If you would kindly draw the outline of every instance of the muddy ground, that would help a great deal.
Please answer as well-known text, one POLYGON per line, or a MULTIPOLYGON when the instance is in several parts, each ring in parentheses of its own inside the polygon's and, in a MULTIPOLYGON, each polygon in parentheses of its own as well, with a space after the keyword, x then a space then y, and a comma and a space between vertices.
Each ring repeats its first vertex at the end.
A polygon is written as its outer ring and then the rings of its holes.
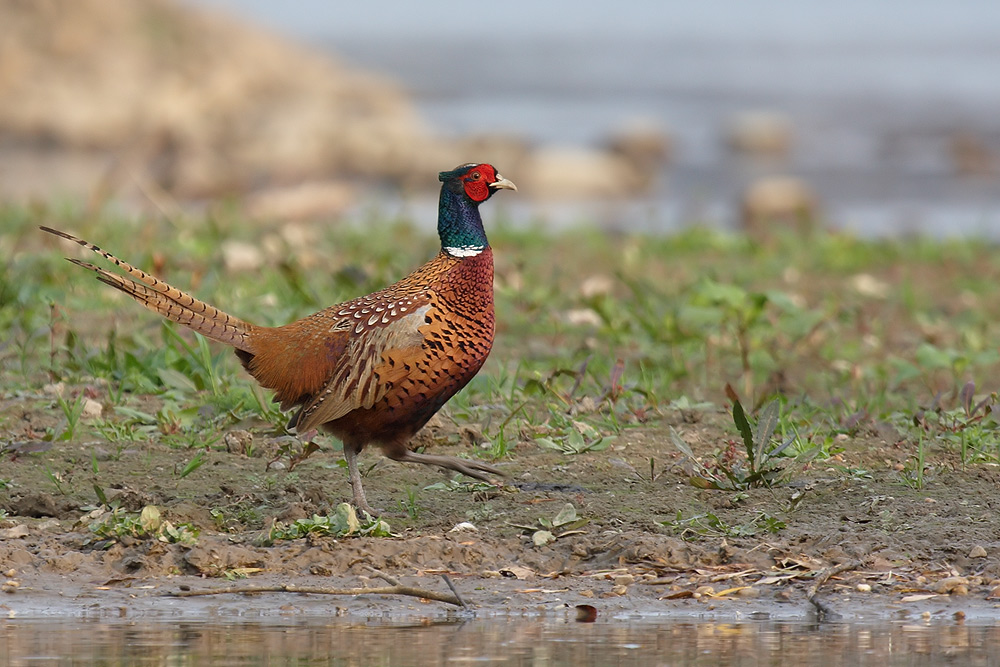
MULTIPOLYGON (((986 463, 960 469, 930 462, 923 489, 904 483, 902 470, 908 456, 884 429, 862 428, 834 459, 800 466, 787 484, 740 492, 693 488, 667 433, 672 426, 697 450, 735 438, 729 415, 721 410, 698 413, 665 412, 657 423, 629 427, 608 451, 567 456, 523 442, 501 466, 507 476, 496 489, 474 491, 424 488, 449 477, 436 469, 398 464, 369 449, 362 457, 369 501, 385 510, 393 538, 312 536, 271 542, 264 538, 273 524, 330 512, 351 494, 336 445, 329 443, 289 472, 286 461, 266 469, 276 446, 265 432, 250 431, 253 445, 208 452, 207 462, 184 478, 177 474, 191 453, 148 442, 113 450, 99 441, 28 444, 3 454, 0 497, 0 562, 6 583, 0 606, 11 615, 282 614, 445 615, 457 607, 406 596, 336 596, 265 593, 256 596, 168 597, 177 591, 288 584, 329 588, 385 586, 376 571, 415 587, 448 593, 442 574, 448 574, 468 608, 480 614, 575 614, 577 605, 592 605, 603 618, 634 614, 757 618, 812 618, 818 610, 808 599, 820 578, 816 601, 823 610, 846 617, 991 617, 1000 612, 1000 515, 996 510, 1000 468, 986 463), (200 531, 194 545, 128 536, 105 540, 92 531, 97 483, 110 504, 135 513, 152 504, 173 524, 189 523, 200 531), (534 532, 569 503, 586 523, 551 530, 556 540, 536 545, 534 532), (704 514, 717 517, 716 530, 675 524, 679 511, 684 520, 704 514), (785 524, 769 533, 762 516, 785 524)), ((420 439, 433 452, 458 455, 474 447, 448 419, 437 419, 420 439)), ((45 395, 6 400, 3 409, 38 428, 51 416, 45 395)), ((228 439, 245 443, 246 431, 228 439)))

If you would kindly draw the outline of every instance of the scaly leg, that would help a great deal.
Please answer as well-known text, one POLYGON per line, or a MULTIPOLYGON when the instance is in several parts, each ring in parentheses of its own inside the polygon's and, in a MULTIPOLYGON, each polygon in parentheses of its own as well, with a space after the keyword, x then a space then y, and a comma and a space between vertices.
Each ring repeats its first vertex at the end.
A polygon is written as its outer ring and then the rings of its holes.
POLYGON ((394 460, 402 462, 412 462, 454 470, 470 477, 483 481, 491 481, 487 474, 502 476, 503 472, 494 467, 476 460, 466 460, 448 456, 424 454, 409 451, 403 447, 386 451, 387 455, 394 460))
POLYGON ((368 504, 363 487, 360 473, 357 462, 358 452, 356 448, 347 443, 344 443, 343 449, 348 468, 349 476, 349 480, 352 487, 354 505, 359 510, 365 511, 373 517, 379 516, 380 513, 375 510, 368 504))

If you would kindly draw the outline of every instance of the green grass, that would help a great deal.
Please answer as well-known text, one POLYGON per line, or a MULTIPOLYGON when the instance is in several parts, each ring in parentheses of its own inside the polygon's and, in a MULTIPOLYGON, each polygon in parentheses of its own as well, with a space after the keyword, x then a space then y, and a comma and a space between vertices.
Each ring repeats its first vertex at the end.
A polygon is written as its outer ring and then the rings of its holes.
MULTIPOLYGON (((497 342, 487 367, 445 410, 450 419, 480 423, 487 446, 469 454, 498 460, 518 456, 518 447, 543 446, 565 456, 612 456, 611 446, 629 430, 661 427, 698 404, 729 408, 724 387, 733 385, 751 416, 776 395, 782 402, 773 442, 791 441, 786 456, 834 457, 840 435, 858 436, 882 421, 892 425, 912 450, 915 463, 906 480, 921 485, 928 450, 958 455, 962 463, 1000 462, 1000 441, 990 404, 971 409, 996 390, 1000 359, 1000 253, 982 241, 866 241, 846 235, 778 236, 763 246, 730 234, 695 228, 672 237, 610 236, 588 227, 560 233, 490 224, 497 261, 497 342), (981 393, 967 397, 970 381, 981 393)), ((302 247, 287 243, 278 227, 250 227, 226 209, 174 223, 108 214, 86 219, 70 209, 0 207, 0 382, 2 397, 53 404, 41 389, 53 381, 65 382, 70 391, 54 405, 62 419, 39 437, 51 440, 100 438, 123 447, 136 440, 155 439, 177 448, 199 450, 179 458, 175 477, 195 476, 207 450, 222 449, 221 434, 236 426, 281 434, 286 419, 243 372, 232 352, 161 320, 61 259, 81 250, 36 230, 39 223, 71 230, 177 286, 237 316, 260 324, 280 324, 386 285, 419 265, 437 251, 437 240, 401 220, 375 220, 363 227, 333 224, 308 228, 316 237, 302 247), (234 238, 274 249, 259 272, 226 272, 219 245, 234 238), (80 391, 97 387, 110 408, 100 420, 80 421, 80 391)), ((27 437, 12 420, 0 422, 0 445, 27 437)), ((708 457, 722 457, 732 443, 720 443, 708 457)))

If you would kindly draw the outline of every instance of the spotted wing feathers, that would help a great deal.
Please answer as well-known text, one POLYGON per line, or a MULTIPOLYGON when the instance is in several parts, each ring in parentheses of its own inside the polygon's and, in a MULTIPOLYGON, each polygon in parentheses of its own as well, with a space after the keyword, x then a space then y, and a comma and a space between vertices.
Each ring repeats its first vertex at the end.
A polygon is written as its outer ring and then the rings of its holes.
MULTIPOLYGON (((383 321, 381 317, 370 323, 371 316, 367 316, 359 333, 357 324, 352 324, 352 334, 341 356, 324 386, 302 408, 295 427, 301 433, 340 418, 356 409, 370 409, 386 395, 409 371, 405 366, 404 358, 420 356, 424 340, 420 328, 425 325, 425 317, 431 306, 426 303, 418 306, 411 306, 405 314, 397 313, 396 317, 383 321)), ((358 321, 348 315, 347 322, 358 321)))

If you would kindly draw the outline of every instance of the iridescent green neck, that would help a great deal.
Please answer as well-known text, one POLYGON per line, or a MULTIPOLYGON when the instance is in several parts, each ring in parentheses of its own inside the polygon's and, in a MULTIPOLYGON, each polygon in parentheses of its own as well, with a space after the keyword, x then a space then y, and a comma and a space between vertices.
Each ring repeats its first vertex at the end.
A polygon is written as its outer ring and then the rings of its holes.
POLYGON ((463 190, 461 181, 445 182, 441 190, 439 205, 438 230, 443 250, 449 254, 459 257, 478 255, 488 246, 488 242, 478 208, 478 204, 470 199, 463 190))

